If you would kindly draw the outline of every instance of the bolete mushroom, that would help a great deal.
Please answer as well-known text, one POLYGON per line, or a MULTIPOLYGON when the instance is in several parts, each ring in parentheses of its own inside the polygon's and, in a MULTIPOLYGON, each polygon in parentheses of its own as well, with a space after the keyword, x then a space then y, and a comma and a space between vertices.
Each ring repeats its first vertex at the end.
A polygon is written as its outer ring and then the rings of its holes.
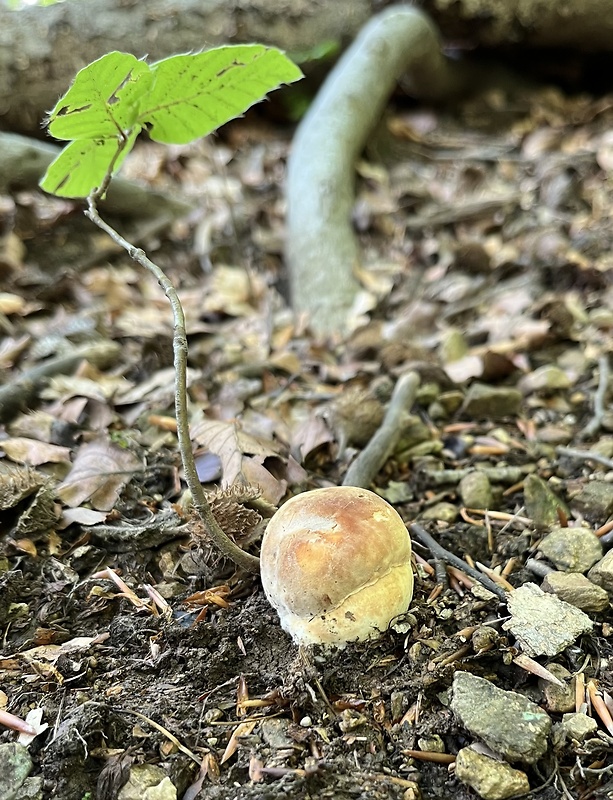
POLYGON ((342 486, 304 492, 287 501, 272 518, 264 535, 261 550, 261 579, 266 596, 279 615, 282 626, 298 644, 331 644, 342 647, 346 642, 368 639, 387 629, 392 619, 406 611, 412 598, 413 584, 410 537, 402 519, 392 506, 373 492, 358 487, 342 486))

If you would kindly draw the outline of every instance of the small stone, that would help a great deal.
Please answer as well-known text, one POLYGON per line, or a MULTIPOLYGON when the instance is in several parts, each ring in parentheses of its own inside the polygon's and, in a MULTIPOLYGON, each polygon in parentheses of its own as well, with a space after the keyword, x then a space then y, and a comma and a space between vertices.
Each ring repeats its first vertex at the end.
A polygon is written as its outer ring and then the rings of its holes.
POLYGON ((592 530, 581 527, 561 527, 559 525, 554 527, 550 533, 542 539, 539 545, 539 550, 560 570, 564 572, 576 572, 580 573, 587 572, 602 556, 602 545, 599 539, 592 530))
POLYGON ((429 737, 422 737, 418 738, 418 746, 420 750, 427 752, 445 753, 445 746, 441 737, 435 734, 429 737))
POLYGON ((527 514, 532 520, 537 529, 548 528, 559 523, 558 509, 568 516, 568 511, 565 505, 542 479, 535 475, 529 473, 524 480, 524 500, 527 514))
POLYGON ((444 502, 440 502, 430 508, 425 510, 422 515, 422 519, 427 520, 434 520, 446 522, 454 522, 457 518, 459 513, 457 507, 450 503, 444 502))
POLYGON ((454 414, 460 407, 464 399, 463 393, 458 390, 452 390, 439 394, 438 402, 448 415, 454 414))
POLYGON ((458 779, 469 786, 485 800, 504 800, 513 796, 527 794, 530 790, 529 782, 525 773, 512 767, 508 764, 478 752, 470 747, 460 749, 457 755, 455 765, 455 774, 458 779))
POLYGON ((445 364, 456 361, 466 355, 468 351, 468 344, 465 335, 458 328, 451 328, 444 332, 439 348, 439 356, 442 364, 445 364))
POLYGON ((575 706, 575 679, 567 669, 562 665, 555 663, 547 664, 547 669, 552 675, 560 680, 565 685, 559 686, 544 679, 539 679, 538 683, 544 697, 547 710, 551 713, 562 713, 574 710, 575 706))
POLYGON ((613 597, 613 550, 609 550, 601 560, 596 563, 588 573, 588 579, 604 589, 608 593, 609 597, 613 597))
POLYGON ((463 416, 475 419, 499 419, 504 417, 515 416, 519 413, 523 396, 520 391, 514 388, 504 387, 496 387, 476 382, 471 385, 465 397, 462 409, 463 416))
POLYGON ((544 591, 553 593, 562 600, 586 612, 594 612, 598 613, 604 611, 609 606, 609 596, 605 590, 580 573, 551 572, 544 579, 541 587, 544 591))
POLYGON ((122 787, 117 796, 119 800, 176 800, 177 796, 176 788, 163 769, 155 765, 145 764, 131 766, 127 783, 122 787))
POLYGON ((402 718, 408 706, 408 697, 406 692, 402 691, 392 691, 390 697, 390 710, 392 722, 397 722, 402 718))
POLYGON ((21 796, 22 787, 32 768, 32 762, 26 747, 17 743, 6 743, 0 745, 0 799, 5 800, 15 800, 21 796))
POLYGON ((569 738, 582 742, 587 738, 595 734, 598 728, 598 724, 595 719, 582 713, 567 713, 563 715, 561 724, 564 731, 569 738))
POLYGON ((518 386, 524 394, 529 394, 533 392, 550 392, 569 388, 572 384, 566 372, 555 365, 544 365, 523 377, 519 382, 518 386))
POLYGON ((304 716, 300 721, 300 726, 306 728, 310 727, 312 724, 312 720, 310 716, 304 716))
POLYGON ((486 745, 509 760, 534 763, 540 759, 547 750, 547 738, 551 728, 551 720, 547 714, 534 703, 518 693, 497 688, 489 681, 466 672, 460 671, 455 673, 452 690, 451 708, 464 726, 469 732, 483 740, 486 745))
POLYGON ((600 480, 588 481, 576 496, 571 500, 571 507, 575 510, 579 511, 586 519, 592 522, 601 522, 606 520, 613 512, 613 484, 600 480))
POLYGON ((289 737, 288 732, 290 721, 282 718, 269 718, 263 720, 260 724, 260 731, 262 738, 266 744, 274 750, 285 749, 290 749, 296 747, 296 742, 289 737))
POLYGON ((561 600, 557 596, 544 593, 535 583, 526 583, 509 594, 507 604, 511 619, 503 624, 503 628, 510 631, 515 636, 524 652, 530 656, 546 655, 551 656, 557 655, 574 642, 579 636, 592 630, 593 624, 589 617, 577 608, 561 600))
POLYGON ((482 471, 476 470, 469 473, 462 478, 459 485, 459 490, 464 506, 477 509, 492 509, 492 493, 490 481, 487 476, 482 471))

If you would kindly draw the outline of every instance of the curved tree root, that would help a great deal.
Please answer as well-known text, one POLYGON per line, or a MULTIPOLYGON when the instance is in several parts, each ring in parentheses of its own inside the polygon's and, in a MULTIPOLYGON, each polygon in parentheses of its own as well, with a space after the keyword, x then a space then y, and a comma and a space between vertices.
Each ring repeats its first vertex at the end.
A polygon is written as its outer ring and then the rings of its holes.
POLYGON ((297 313, 306 313, 313 331, 320 335, 343 334, 347 317, 359 288, 355 272, 360 260, 359 248, 351 226, 351 215, 354 199, 354 165, 400 76, 405 75, 414 94, 438 97, 453 93, 461 80, 457 64, 451 67, 442 54, 437 29, 423 12, 405 5, 391 7, 371 19, 331 72, 296 133, 288 165, 287 192, 288 205, 286 259, 289 269, 293 307, 297 313))

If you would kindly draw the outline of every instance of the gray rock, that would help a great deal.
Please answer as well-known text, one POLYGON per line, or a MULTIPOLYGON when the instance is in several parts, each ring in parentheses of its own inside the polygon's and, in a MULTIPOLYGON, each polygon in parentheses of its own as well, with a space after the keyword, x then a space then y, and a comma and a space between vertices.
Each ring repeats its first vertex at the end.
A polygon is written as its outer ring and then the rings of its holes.
POLYGON ((599 480, 587 482, 580 491, 571 501, 571 507, 575 510, 579 511, 587 520, 598 523, 603 522, 613 513, 613 484, 599 480))
POLYGON ((458 779, 472 788, 485 800, 504 800, 513 796, 527 794, 530 790, 528 779, 525 773, 512 767, 508 764, 478 752, 470 747, 458 751, 455 764, 455 774, 458 779))
POLYGON ((128 782, 122 787, 117 796, 118 800, 177 800, 177 792, 176 788, 162 768, 155 765, 145 764, 131 766, 128 782))
POLYGON ((422 519, 427 520, 434 520, 450 522, 454 522, 458 516, 458 508, 453 504, 446 502, 439 502, 424 511, 422 515, 422 519))
POLYGON ((465 728, 471 733, 484 741, 486 745, 509 760, 534 763, 540 759, 547 750, 547 738, 551 728, 551 720, 547 714, 534 703, 518 693, 499 689, 487 680, 459 670, 455 673, 452 691, 451 708, 465 728))
POLYGON ((608 593, 609 597, 613 597, 613 549, 606 553, 604 557, 594 565, 588 574, 588 579, 604 589, 608 593))
POLYGON ((564 732, 569 738, 574 739, 581 742, 596 733, 598 728, 598 724, 595 719, 582 713, 567 713, 563 715, 561 725, 564 732))
POLYGON ((571 386, 571 382, 566 372, 560 368, 554 365, 545 365, 524 376, 519 382, 518 386, 524 394, 528 394, 541 391, 548 392, 569 388, 571 386))
POLYGON ((279 718, 270 718, 268 719, 263 719, 260 725, 260 732, 264 741, 274 750, 281 749, 290 749, 296 747, 296 743, 289 735, 288 731, 291 724, 290 720, 279 718))
POLYGON ((459 489, 463 504, 468 508, 487 509, 492 509, 492 491, 490 482, 488 476, 481 471, 476 470, 464 476, 461 480, 459 485, 459 489))
POLYGON ((577 608, 561 600, 557 596, 543 592, 536 584, 526 583, 508 595, 507 603, 511 619, 502 625, 504 629, 511 631, 518 641, 523 651, 530 656, 548 655, 555 656, 575 641, 579 636, 592 630, 593 624, 589 617, 577 608))
POLYGON ((543 538, 539 545, 539 550, 560 570, 564 572, 576 572, 580 573, 587 572, 602 556, 602 545, 598 537, 589 529, 582 527, 565 527, 555 526, 551 532, 543 538))
POLYGON ((565 505, 542 479, 535 475, 529 473, 524 480, 524 499, 527 515, 532 519, 536 529, 543 529, 559 524, 559 519, 558 509, 568 516, 568 511, 565 505))
POLYGON ((6 743, 0 745, 0 800, 14 800, 21 797, 23 785, 32 768, 32 762, 28 751, 24 746, 17 743, 6 743))
POLYGON ((504 387, 496 387, 479 383, 473 383, 466 394, 462 408, 463 416, 478 419, 498 419, 510 416, 516 416, 519 412, 522 400, 522 395, 520 391, 514 388, 504 387))
POLYGON ((569 671, 563 666, 557 663, 547 664, 548 671, 562 682, 564 686, 559 686, 551 682, 544 679, 539 679, 538 683, 543 694, 547 711, 553 713, 561 713, 573 711, 575 708, 575 680, 569 671))
POLYGON ((19 800, 43 800, 43 779, 39 776, 35 777, 29 777, 24 781, 19 794, 19 800))
POLYGON ((547 592, 552 592, 562 600, 586 612, 602 612, 609 606, 609 597, 607 593, 602 587, 598 586, 581 573, 569 572, 554 572, 548 574, 541 585, 542 589, 547 592))

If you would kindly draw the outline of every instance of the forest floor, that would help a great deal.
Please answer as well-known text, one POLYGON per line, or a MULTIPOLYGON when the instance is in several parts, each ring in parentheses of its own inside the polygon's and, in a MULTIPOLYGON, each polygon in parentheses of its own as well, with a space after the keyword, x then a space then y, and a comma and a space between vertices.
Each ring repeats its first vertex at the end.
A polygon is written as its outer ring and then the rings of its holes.
MULTIPOLYGON (((14 795, 72 800, 115 798, 130 775, 158 785, 157 794, 124 787, 119 797, 240 798, 477 798, 478 794, 456 775, 455 754, 479 739, 449 706, 454 673, 465 671, 535 701, 554 722, 544 755, 515 762, 537 800, 605 798, 613 791, 613 724, 603 710, 613 689, 610 605, 592 594, 591 631, 544 653, 523 645, 504 602, 460 571, 446 577, 427 549, 416 543, 416 591, 409 615, 376 640, 329 652, 299 650, 281 629, 257 579, 218 559, 189 515, 173 423, 172 323, 168 303, 154 280, 108 242, 71 203, 27 193, 0 198, 0 379, 6 388, 30 369, 86 348, 92 357, 20 390, 28 406, 5 414, 0 433, 0 624, 0 708, 28 720, 41 732, 29 741, 30 783, 14 795), (584 739, 561 733, 562 714, 576 709, 597 723, 584 739), (551 699, 552 672, 565 684, 566 700, 551 699)), ((132 154, 123 173, 193 203, 193 214, 167 226, 126 219, 113 221, 161 265, 178 287, 187 314, 192 435, 200 474, 223 524, 243 546, 257 554, 263 511, 306 489, 341 483, 348 465, 374 433, 398 375, 413 368, 422 382, 399 446, 373 484, 408 522, 418 521, 446 548, 469 563, 485 565, 504 588, 540 583, 553 564, 562 572, 588 572, 568 537, 561 557, 540 544, 551 531, 589 531, 597 548, 608 549, 613 511, 613 413, 607 404, 613 321, 613 97, 568 96, 543 86, 513 98, 495 91, 447 111, 404 107, 391 112, 359 165, 355 225, 364 250, 364 289, 343 341, 320 342, 288 311, 288 280, 283 270, 284 174, 292 130, 253 114, 194 146, 167 148, 144 142, 132 154)), ((0 749, 18 736, 4 727, 0 749)), ((505 727, 504 704, 494 724, 505 727)))

